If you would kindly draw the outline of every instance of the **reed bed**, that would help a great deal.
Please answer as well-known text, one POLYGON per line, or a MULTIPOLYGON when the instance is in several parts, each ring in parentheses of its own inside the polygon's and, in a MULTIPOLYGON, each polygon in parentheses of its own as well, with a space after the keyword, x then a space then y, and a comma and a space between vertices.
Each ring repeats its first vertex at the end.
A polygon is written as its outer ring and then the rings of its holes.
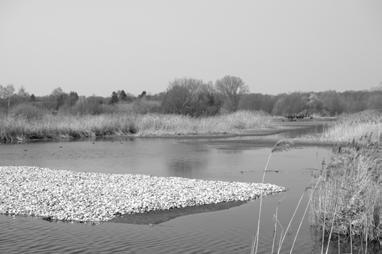
MULTIPOLYGON (((360 137, 357 142, 353 137, 352 142, 336 144, 333 148, 333 156, 327 164, 324 160, 322 169, 315 172, 312 184, 306 187, 298 202, 286 228, 278 220, 278 204, 274 216, 274 228, 271 253, 281 253, 284 241, 292 224, 297 220, 298 226, 296 232, 292 232, 294 238, 289 253, 294 253, 294 248, 303 222, 310 209, 311 211, 312 225, 316 227, 321 237, 321 253, 329 253, 330 245, 338 244, 338 254, 343 249, 351 252, 356 251, 363 253, 379 253, 382 242, 382 150, 378 139, 373 139, 376 135, 372 132, 360 137), (294 218, 300 208, 302 199, 309 194, 309 197, 301 218, 294 218), (279 234, 279 240, 275 239, 279 234)), ((294 144, 289 140, 284 140, 276 143, 270 152, 264 171, 262 181, 263 183, 271 156, 275 152, 288 150, 294 144)), ((251 254, 256 254, 258 250, 261 219, 262 198, 260 194, 259 216, 257 223, 257 228, 251 248, 251 254)))
MULTIPOLYGON (((317 179, 317 187, 313 193, 313 197, 311 207, 313 223, 322 231, 322 241, 329 242, 334 239, 346 241, 352 248, 356 241, 358 246, 361 245, 367 254, 367 245, 373 242, 379 243, 382 239, 382 172, 382 168, 381 151, 377 143, 373 143, 369 142, 368 144, 359 144, 353 143, 346 146, 338 146, 333 149, 334 153, 329 163, 323 165, 323 169, 316 175, 317 179)), ((324 243, 322 249, 325 250, 324 243)))
POLYGON ((87 137, 105 136, 110 135, 134 133, 136 132, 136 128, 134 124, 133 118, 128 116, 116 115, 84 116, 62 116, 46 115, 41 119, 29 120, 22 118, 7 118, 0 120, 0 140, 4 143, 9 143, 32 140, 49 139, 65 139, 87 137))
POLYGON ((70 115, 45 115, 37 119, 29 119, 22 117, 17 117, 11 116, 0 119, 0 142, 5 143, 21 142, 30 140, 57 139, 66 139, 96 137, 101 137, 119 135, 154 136, 191 135, 238 134, 250 129, 263 129, 271 127, 272 117, 260 112, 241 111, 230 114, 201 118, 195 118, 179 115, 152 114, 138 115, 113 114, 76 116, 70 115))
POLYGON ((366 140, 370 140, 373 142, 379 142, 381 138, 382 124, 382 114, 376 111, 371 110, 349 115, 345 115, 339 118, 334 124, 330 126, 325 130, 321 134, 301 137, 297 138, 296 141, 299 142, 322 143, 335 144, 340 143, 345 144, 352 141, 359 142, 365 142, 366 140))
POLYGON ((199 118, 193 118, 181 115, 168 115, 154 114, 142 115, 136 118, 136 123, 138 131, 137 135, 146 136, 177 135, 187 135, 210 134, 239 134, 246 130, 257 129, 264 129, 272 127, 272 117, 260 112, 240 111, 234 113, 209 117, 199 118))

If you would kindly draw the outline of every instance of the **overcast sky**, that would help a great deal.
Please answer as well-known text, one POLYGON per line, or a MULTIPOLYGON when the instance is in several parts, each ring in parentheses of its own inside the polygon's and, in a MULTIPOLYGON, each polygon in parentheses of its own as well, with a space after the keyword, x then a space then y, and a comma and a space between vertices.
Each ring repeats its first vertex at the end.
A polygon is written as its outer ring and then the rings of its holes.
POLYGON ((123 89, 136 95, 143 90, 153 93, 164 91, 172 79, 184 77, 189 77, 213 81, 227 74, 241 77, 253 92, 269 93, 273 94, 292 91, 355 90, 366 89, 378 85, 382 80, 382 0, 270 0, 264 1, 250 0, 246 1, 200 0, 107 1, 83 0, 36 0, 32 1, 0 0, 0 85, 13 84, 17 87, 24 86, 27 91, 40 95, 49 93, 58 86, 68 92, 73 90, 85 95, 109 95, 114 90, 123 89))

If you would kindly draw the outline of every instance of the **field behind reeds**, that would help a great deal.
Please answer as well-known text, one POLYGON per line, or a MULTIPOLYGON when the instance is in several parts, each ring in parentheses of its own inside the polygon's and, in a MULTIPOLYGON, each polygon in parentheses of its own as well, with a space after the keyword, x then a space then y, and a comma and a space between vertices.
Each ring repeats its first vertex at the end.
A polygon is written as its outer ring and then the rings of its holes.
POLYGON ((272 117, 260 112, 241 111, 230 114, 201 118, 195 118, 179 115, 151 114, 140 115, 124 114, 114 114, 92 115, 79 116, 67 115, 54 115, 46 114, 38 118, 29 119, 24 117, 11 116, 5 117, 0 120, 0 139, 2 143, 8 143, 32 140, 51 139, 71 139, 76 138, 99 137, 118 135, 155 136, 190 135, 239 134, 246 130, 261 129, 272 128, 272 117))

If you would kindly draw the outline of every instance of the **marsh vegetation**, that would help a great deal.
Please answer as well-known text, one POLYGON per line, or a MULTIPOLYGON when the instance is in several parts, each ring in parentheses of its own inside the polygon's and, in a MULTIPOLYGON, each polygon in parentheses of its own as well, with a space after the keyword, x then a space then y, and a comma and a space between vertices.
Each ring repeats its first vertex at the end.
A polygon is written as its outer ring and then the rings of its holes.
MULTIPOLYGON (((380 144, 380 132, 382 125, 382 118, 380 113, 375 111, 368 111, 355 114, 343 116, 336 122, 321 133, 311 136, 304 136, 294 140, 300 141, 313 142, 317 144, 332 144, 332 155, 327 163, 324 159, 321 170, 314 169, 312 183, 301 195, 287 226, 283 227, 278 220, 278 205, 274 215, 274 227, 272 247, 271 253, 280 253, 285 237, 292 223, 297 220, 298 226, 294 233, 295 237, 289 253, 292 253, 300 228, 310 206, 311 213, 311 222, 315 229, 319 232, 321 244, 321 253, 328 253, 330 245, 336 244, 338 253, 345 250, 350 252, 365 253, 379 251, 382 244, 382 152, 380 144), (310 193, 305 208, 300 208, 302 199, 308 189, 310 193), (300 218, 294 218, 299 209, 304 211, 300 218), (275 239, 279 234, 279 240, 275 239)), ((260 233, 259 229, 261 218, 262 198, 260 204, 257 230, 255 236, 251 253, 257 253, 260 233)), ((268 157, 263 176, 263 182, 272 153, 279 147, 290 147, 293 143, 287 140, 275 144, 268 157)))
POLYGON ((333 148, 333 156, 327 164, 324 164, 322 169, 316 176, 316 187, 313 191, 312 214, 313 223, 322 233, 322 241, 330 242, 335 241, 331 244, 345 245, 350 247, 352 253, 353 249, 367 253, 367 249, 382 241, 382 225, 381 221, 382 213, 382 170, 381 151, 377 143, 372 143, 369 141, 365 144, 355 143, 351 143, 347 145, 340 145, 333 148))
POLYGON ((352 142, 359 143, 365 143, 369 142, 376 143, 380 142, 382 127, 382 113, 374 110, 368 110, 353 114, 346 114, 342 115, 332 124, 325 128, 324 132, 299 137, 295 139, 296 142, 307 143, 312 143, 333 145, 338 144, 348 144, 352 142))
POLYGON ((333 141, 338 143, 333 148, 333 154, 329 162, 323 162, 322 170, 315 175, 316 187, 313 191, 312 214, 314 223, 322 232, 322 239, 330 243, 331 239, 336 239, 339 246, 345 241, 350 247, 352 253, 354 247, 358 250, 367 253, 368 245, 379 245, 382 240, 382 225, 381 221, 382 215, 382 152, 380 144, 381 140, 380 133, 382 126, 382 118, 380 112, 368 111, 348 116, 344 116, 330 128, 322 133, 319 140, 324 142, 333 141))
POLYGON ((162 136, 195 135, 234 134, 239 134, 252 129, 258 130, 270 128, 274 127, 271 117, 261 112, 240 111, 234 113, 222 115, 199 118, 193 118, 189 116, 168 114, 139 114, 135 115, 117 114, 87 115, 82 116, 66 115, 43 115, 38 119, 30 119, 22 117, 7 117, 0 119, 0 139, 2 143, 8 143, 21 142, 35 140, 49 140, 72 139, 98 137, 131 135, 138 136, 162 136))
MULTIPOLYGON (((282 117, 287 115, 332 116, 358 112, 368 109, 381 109, 382 91, 350 91, 339 93, 333 91, 271 95, 250 93, 248 87, 240 77, 226 75, 214 82, 191 78, 182 78, 171 81, 166 91, 152 95, 144 91, 136 96, 122 90, 113 91, 110 96, 81 96, 76 92, 72 91, 68 93, 59 88, 54 89, 50 95, 42 96, 37 96, 30 94, 21 87, 16 94, 14 85, 0 86, 0 141, 4 143, 13 142, 21 142, 30 140, 69 139, 88 137, 101 137, 113 135, 135 135, 139 136, 180 135, 236 134, 248 129, 276 128, 275 124, 271 124, 272 117, 282 117)), ((362 135, 365 129, 369 132, 376 127, 380 127, 380 121, 371 117, 361 125, 355 120, 341 120, 342 125, 337 124, 337 128, 332 128, 321 136, 312 138, 311 142, 335 142, 344 141, 354 136, 362 135)))

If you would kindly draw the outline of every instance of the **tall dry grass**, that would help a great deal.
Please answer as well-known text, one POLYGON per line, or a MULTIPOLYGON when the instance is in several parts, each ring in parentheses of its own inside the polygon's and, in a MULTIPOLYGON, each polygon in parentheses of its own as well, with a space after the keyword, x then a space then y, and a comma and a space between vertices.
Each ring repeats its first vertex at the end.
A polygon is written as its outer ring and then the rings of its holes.
POLYGON ((172 135, 209 134, 239 134, 246 130, 257 129, 263 129, 272 127, 272 117, 260 112, 241 111, 224 115, 208 117, 196 118, 180 115, 172 115, 154 114, 142 115, 136 118, 136 123, 138 130, 138 135, 149 136, 172 135))
POLYGON ((366 111, 349 115, 345 115, 339 118, 334 124, 330 126, 320 134, 316 135, 309 136, 305 136, 297 139, 297 141, 307 142, 326 143, 332 144, 339 143, 345 143, 354 141, 357 142, 364 142, 367 140, 371 140, 372 142, 376 142, 380 141, 381 137, 382 127, 382 114, 376 111, 366 111))
POLYGON ((382 154, 377 143, 359 144, 353 143, 346 146, 339 146, 334 149, 334 154, 330 161, 321 171, 318 175, 318 186, 313 194, 313 200, 311 205, 314 224, 322 230, 322 239, 330 243, 334 236, 339 242, 339 239, 347 239, 351 246, 355 243, 355 238, 367 251, 367 243, 374 241, 382 241, 382 159, 381 161, 382 154))
POLYGON ((57 116, 53 115, 46 115, 39 119, 30 120, 23 118, 16 118, 10 117, 0 120, 0 138, 3 143, 28 140, 33 139, 51 139, 74 138, 98 136, 103 136, 121 134, 135 133, 136 129, 132 118, 127 116, 117 115, 81 116, 65 116, 61 115, 57 116))
POLYGON ((271 127, 271 117, 262 113, 251 112, 247 111, 241 111, 235 113, 211 117, 201 118, 192 118, 187 116, 177 115, 151 114, 140 115, 118 114, 88 115, 83 116, 63 115, 56 115, 46 114, 38 118, 27 118, 20 115, 11 115, 0 119, 0 141, 4 143, 23 141, 34 139, 58 139, 67 138, 98 137, 116 135, 156 136, 175 135, 224 134, 226 133, 235 134, 241 133, 246 130, 267 128, 271 127))
MULTIPOLYGON (((293 145, 292 141, 286 140, 280 140, 273 146, 269 153, 267 157, 267 159, 263 172, 262 179, 261 183, 264 183, 266 174, 273 154, 278 152, 282 152, 290 149, 293 145)), ((261 191, 260 196, 259 213, 257 223, 257 227, 251 249, 251 254, 257 254, 258 252, 260 229, 262 209, 263 201, 263 194, 261 191)), ((274 249, 275 245, 274 246, 275 237, 277 233, 277 226, 275 223, 274 240, 273 238, 272 250, 272 254, 274 249)), ((282 240, 280 240, 279 248, 278 251, 280 251, 282 244, 282 240)), ((275 216, 277 221, 277 208, 276 210, 276 214, 275 216)), ((289 226, 289 225, 285 233, 284 238, 288 230, 289 226)))
MULTIPOLYGON (((301 196, 285 230, 278 220, 278 204, 274 217, 274 229, 271 253, 280 253, 286 236, 291 225, 296 220, 295 216, 303 198, 309 189, 309 198, 304 209, 303 215, 297 220, 299 221, 289 253, 294 253, 294 247, 304 220, 310 207, 313 225, 320 229, 322 234, 321 241, 321 253, 329 253, 329 245, 337 240, 339 253, 341 252, 341 246, 350 247, 350 253, 356 250, 367 254, 371 244, 375 249, 382 245, 382 152, 380 143, 373 139, 373 135, 369 134, 357 140, 333 147, 333 155, 329 163, 323 163, 323 169, 315 173, 315 178, 312 185, 307 187, 301 196), (281 231, 277 245, 276 241, 277 231, 280 226, 281 231)), ((256 254, 258 250, 262 204, 262 196, 260 196, 259 216, 257 223, 257 229, 250 252, 256 254)), ((271 149, 264 171, 262 181, 264 180, 268 165, 273 152, 278 150, 271 149)), ((291 141, 278 142, 281 147, 291 141)))

